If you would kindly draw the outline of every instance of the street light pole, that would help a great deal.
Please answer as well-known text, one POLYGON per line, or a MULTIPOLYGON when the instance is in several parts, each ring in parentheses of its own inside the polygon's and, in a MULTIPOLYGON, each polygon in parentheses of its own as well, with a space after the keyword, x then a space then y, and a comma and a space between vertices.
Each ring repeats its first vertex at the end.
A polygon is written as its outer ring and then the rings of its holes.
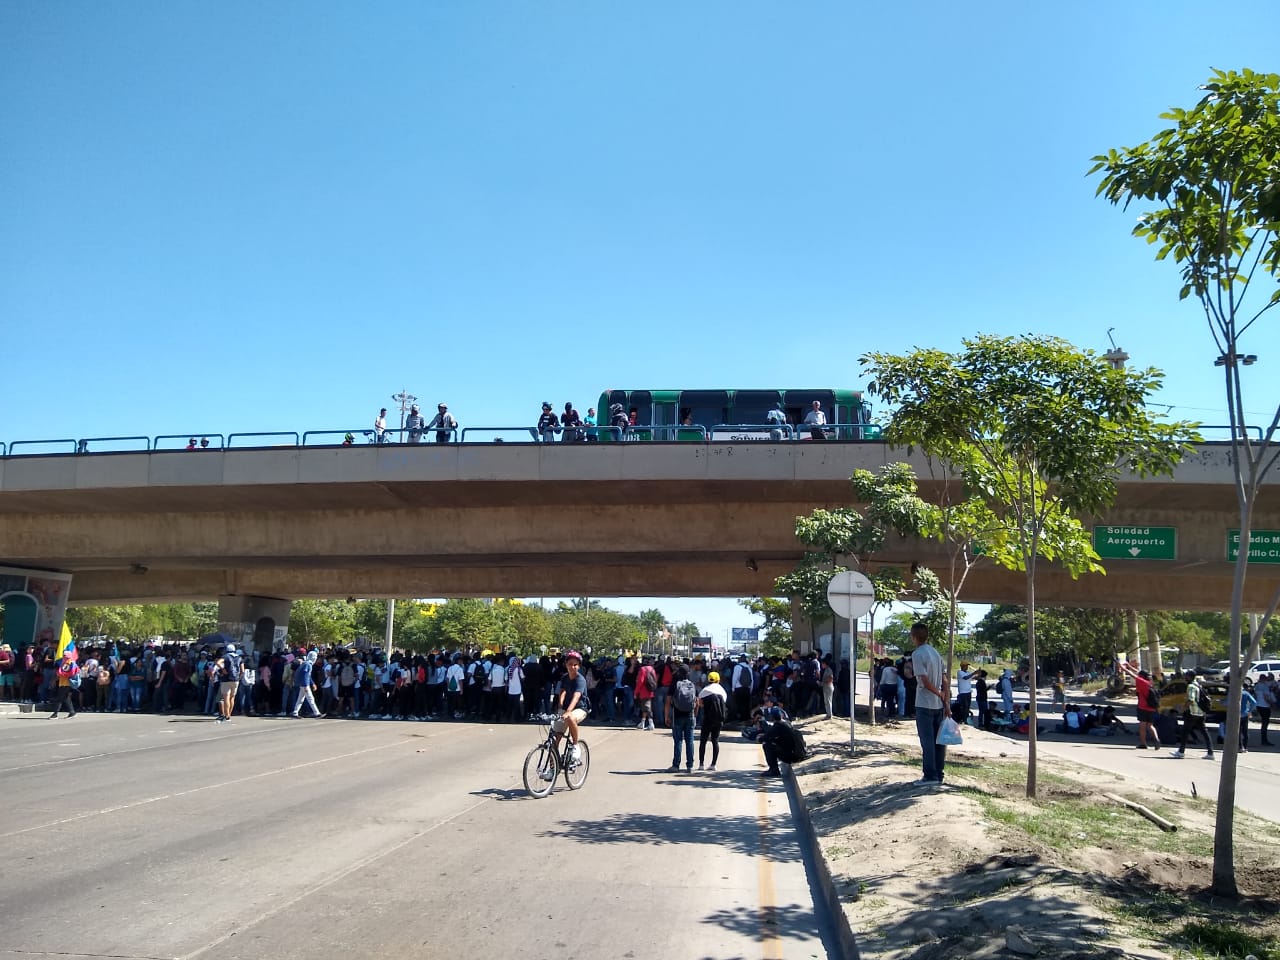
POLYGON ((402 388, 401 392, 391 396, 391 399, 399 404, 400 414, 400 434, 398 442, 402 442, 404 429, 406 412, 412 404, 416 403, 419 398, 407 392, 407 388, 402 388))

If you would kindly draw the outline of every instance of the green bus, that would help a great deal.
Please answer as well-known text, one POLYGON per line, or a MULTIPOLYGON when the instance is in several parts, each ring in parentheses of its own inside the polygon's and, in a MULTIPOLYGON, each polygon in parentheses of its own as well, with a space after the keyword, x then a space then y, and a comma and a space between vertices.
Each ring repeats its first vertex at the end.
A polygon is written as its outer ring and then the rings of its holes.
MULTIPOLYGON (((598 424, 603 427, 611 425, 611 409, 620 404, 630 423, 625 440, 709 440, 752 441, 776 439, 776 434, 771 428, 770 411, 781 410, 790 429, 783 436, 801 440, 816 439, 811 430, 803 426, 805 416, 817 400, 826 417, 825 439, 855 441, 880 440, 880 428, 871 423, 871 408, 861 391, 846 389, 672 389, 620 390, 604 390, 597 405, 598 424)), ((612 431, 601 430, 601 441, 616 441, 619 437, 612 431)))

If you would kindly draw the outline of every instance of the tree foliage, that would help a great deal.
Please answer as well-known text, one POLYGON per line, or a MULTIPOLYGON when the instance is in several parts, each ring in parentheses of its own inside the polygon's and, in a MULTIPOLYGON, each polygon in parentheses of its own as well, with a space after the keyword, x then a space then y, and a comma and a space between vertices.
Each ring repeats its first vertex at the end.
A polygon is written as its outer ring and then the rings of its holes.
MULTIPOLYGON (((1232 460, 1239 511, 1240 548, 1233 579, 1229 658, 1239 664, 1242 652, 1240 637, 1250 529, 1258 490, 1280 455, 1275 439, 1280 420, 1279 404, 1259 440, 1251 438, 1246 427, 1242 370, 1257 358, 1246 353, 1245 337, 1280 301, 1280 74, 1214 70, 1198 103, 1189 109, 1175 107, 1160 117, 1172 123, 1145 143, 1096 156, 1090 173, 1102 173, 1097 194, 1126 209, 1135 200, 1145 205, 1133 233, 1157 247, 1156 260, 1172 257, 1181 270, 1180 300, 1193 296, 1201 305, 1223 377, 1231 432, 1232 460)), ((1233 840, 1241 670, 1233 671, 1215 830, 1213 890, 1221 895, 1236 895, 1233 840)), ((1258 628, 1264 629, 1280 602, 1278 587, 1258 628)), ((1274 334, 1264 337, 1264 344, 1275 344, 1274 334)))
MULTIPOLYGON (((1028 656, 1036 662, 1035 569, 1038 557, 1058 563, 1074 576, 1103 570, 1077 514, 1098 512, 1113 503, 1120 469, 1143 475, 1172 473, 1193 434, 1189 424, 1158 422, 1146 409, 1146 399, 1162 380, 1158 370, 1118 370, 1090 351, 1080 351, 1057 337, 980 335, 963 341, 964 351, 955 355, 934 349, 918 349, 904 356, 873 352, 863 357, 873 381, 870 389, 895 408, 884 436, 892 443, 918 447, 951 465, 998 519, 1013 549, 998 549, 992 559, 1026 574, 1028 619, 1028 656)), ((1029 730, 1027 795, 1036 796, 1035 701, 1032 697, 1029 730)))
POLYGON ((761 653, 766 656, 786 656, 792 648, 791 604, 788 600, 771 597, 757 597, 738 600, 739 605, 751 613, 763 618, 761 646, 761 653))

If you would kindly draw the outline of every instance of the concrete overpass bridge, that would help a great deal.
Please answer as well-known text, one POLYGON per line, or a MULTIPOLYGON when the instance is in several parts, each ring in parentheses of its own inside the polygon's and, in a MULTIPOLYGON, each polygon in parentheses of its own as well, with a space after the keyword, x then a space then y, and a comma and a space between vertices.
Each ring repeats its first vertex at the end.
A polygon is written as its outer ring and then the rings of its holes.
MULTIPOLYGON (((71 572, 71 604, 154 602, 224 598, 225 619, 250 620, 255 598, 422 596, 746 596, 765 592, 802 554, 793 534, 794 518, 816 507, 848 504, 851 472, 901 459, 913 462, 926 497, 937 492, 927 461, 877 443, 799 443, 446 444, 165 451, 0 458, 0 564, 71 572), (232 597, 247 604, 236 617, 232 597)), ((1037 596, 1043 604, 1224 609, 1229 603, 1232 568, 1226 553, 1227 532, 1236 525, 1228 447, 1206 444, 1188 456, 1172 479, 1124 478, 1116 505, 1098 523, 1177 528, 1172 559, 1106 559, 1107 573, 1074 580, 1046 563, 1038 579, 1037 596)), ((969 578, 964 600, 1017 602, 1024 596, 1023 578, 986 563, 969 578)), ((939 565, 943 556, 937 544, 911 541, 894 544, 881 558, 887 563, 939 565)), ((1252 565, 1247 604, 1260 608, 1280 578, 1280 564, 1258 563, 1252 565)), ((1272 484, 1261 495, 1254 528, 1280 530, 1280 485, 1272 484)))

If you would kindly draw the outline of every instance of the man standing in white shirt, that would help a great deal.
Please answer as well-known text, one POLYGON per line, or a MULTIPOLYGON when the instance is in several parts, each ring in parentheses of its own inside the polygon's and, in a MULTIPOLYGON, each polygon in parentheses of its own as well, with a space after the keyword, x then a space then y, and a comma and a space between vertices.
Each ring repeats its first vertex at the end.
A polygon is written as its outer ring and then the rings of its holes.
POLYGON ((922 785, 942 785, 944 776, 946 747, 936 742, 944 720, 949 714, 949 688, 941 656, 928 641, 928 627, 923 623, 915 623, 911 629, 911 637, 916 646, 911 659, 917 686, 915 705, 916 725, 922 752, 923 777, 918 783, 922 785))
POLYGON ((977 671, 970 671, 970 662, 961 660, 959 671, 957 675, 957 697, 954 714, 955 718, 959 724, 963 725, 967 723, 969 716, 972 697, 973 681, 977 671))
POLYGON ((815 399, 812 403, 812 409, 805 415, 804 424, 810 427, 810 437, 816 440, 826 440, 825 427, 827 423, 826 416, 821 407, 821 401, 815 399))
POLYGON ((386 408, 381 408, 379 413, 374 422, 375 439, 378 444, 385 442, 386 424, 386 416, 387 412, 386 408))

